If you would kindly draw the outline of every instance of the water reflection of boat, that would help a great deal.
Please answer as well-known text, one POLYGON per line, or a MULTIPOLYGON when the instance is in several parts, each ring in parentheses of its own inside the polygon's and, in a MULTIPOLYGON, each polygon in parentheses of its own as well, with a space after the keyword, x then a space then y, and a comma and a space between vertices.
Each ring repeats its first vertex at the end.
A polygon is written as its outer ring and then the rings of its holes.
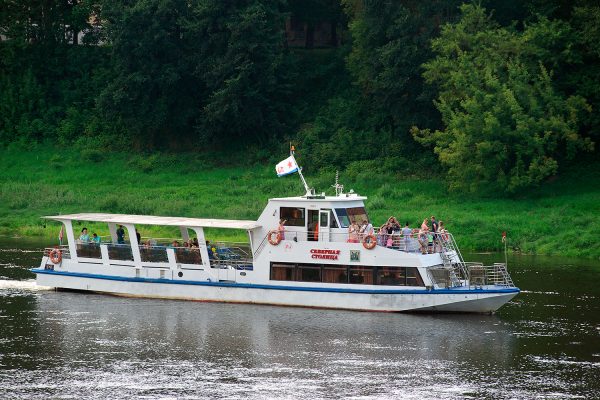
MULTIPOLYGON (((180 360, 216 360, 238 359, 247 368, 262 367, 264 362, 294 365, 299 355, 309 352, 338 360, 353 359, 378 360, 394 362, 412 360, 484 360, 497 367, 511 361, 516 343, 506 324, 495 316, 457 315, 439 315, 423 316, 407 314, 363 313, 348 314, 330 310, 290 309, 255 305, 242 308, 227 304, 175 303, 152 299, 138 300, 94 295, 86 297, 68 293, 47 293, 37 301, 36 310, 39 316, 38 329, 40 338, 49 350, 53 349, 64 359, 79 359, 82 353, 91 358, 113 353, 112 358, 127 360, 161 357, 165 355, 180 360)), ((303 356, 305 362, 310 363, 310 357, 303 356)))
POLYGON ((504 264, 485 265, 465 262, 451 233, 432 234, 428 246, 418 247, 419 237, 389 233, 349 233, 350 226, 371 224, 364 205, 365 198, 353 193, 344 193, 341 186, 336 184, 336 196, 315 195, 311 189, 303 196, 271 199, 257 221, 186 218, 112 214, 74 214, 46 217, 63 223, 69 245, 46 251, 39 268, 33 269, 40 285, 133 296, 147 297, 380 311, 417 311, 494 312, 518 293, 504 264), (110 235, 106 240, 92 243, 76 240, 73 227, 76 220, 107 224, 110 235), (248 243, 208 243, 205 236, 205 228, 219 228, 245 230, 248 235, 248 243), (143 243, 137 236, 137 228, 145 225, 177 227, 182 235, 177 239, 149 239, 143 243), (280 225, 280 220, 287 220, 284 230, 280 225))

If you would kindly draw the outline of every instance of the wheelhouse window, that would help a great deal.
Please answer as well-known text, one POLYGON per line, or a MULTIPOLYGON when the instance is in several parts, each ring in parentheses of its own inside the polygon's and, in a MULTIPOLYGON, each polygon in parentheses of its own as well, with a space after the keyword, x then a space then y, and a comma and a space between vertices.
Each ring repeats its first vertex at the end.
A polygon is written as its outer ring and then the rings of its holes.
POLYGON ((287 207, 280 207, 280 218, 287 220, 286 226, 299 226, 303 227, 306 225, 305 218, 305 208, 287 207))
POLYGON ((330 228, 338 228, 338 226, 335 215, 332 209, 330 212, 330 228))
POLYGON ((355 222, 361 226, 364 220, 368 221, 368 216, 364 207, 353 207, 351 208, 336 208, 335 211, 338 217, 342 229, 343 228, 347 228, 351 223, 355 222))

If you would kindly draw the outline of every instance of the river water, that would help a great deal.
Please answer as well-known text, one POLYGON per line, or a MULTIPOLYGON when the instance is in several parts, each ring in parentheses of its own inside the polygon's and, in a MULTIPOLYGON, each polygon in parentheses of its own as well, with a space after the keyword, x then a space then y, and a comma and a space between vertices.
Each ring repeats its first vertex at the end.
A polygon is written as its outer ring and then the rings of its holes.
MULTIPOLYGON (((527 256, 510 256, 508 269, 523 292, 493 315, 436 315, 373 313, 262 306, 122 298, 105 295, 59 292, 37 287, 28 268, 38 266, 41 256, 40 243, 1 239, 0 244, 0 399, 114 399, 131 398, 154 399, 236 398, 381 398, 432 399, 487 398, 492 399, 571 398, 600 399, 600 263, 596 261, 527 256)), ((468 261, 502 261, 501 255, 467 255, 468 261)))

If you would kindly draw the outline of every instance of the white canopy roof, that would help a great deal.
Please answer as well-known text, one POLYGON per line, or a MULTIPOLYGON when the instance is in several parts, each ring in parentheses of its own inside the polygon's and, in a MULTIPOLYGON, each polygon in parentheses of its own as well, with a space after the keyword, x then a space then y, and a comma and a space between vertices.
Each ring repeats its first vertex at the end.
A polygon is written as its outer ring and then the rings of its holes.
POLYGON ((261 226, 254 221, 243 220, 208 219, 177 217, 151 216, 143 215, 110 214, 102 213, 80 213, 76 214, 49 216, 43 218, 45 218, 59 221, 70 220, 101 222, 121 224, 161 225, 166 226, 200 227, 211 228, 225 228, 251 230, 261 226))

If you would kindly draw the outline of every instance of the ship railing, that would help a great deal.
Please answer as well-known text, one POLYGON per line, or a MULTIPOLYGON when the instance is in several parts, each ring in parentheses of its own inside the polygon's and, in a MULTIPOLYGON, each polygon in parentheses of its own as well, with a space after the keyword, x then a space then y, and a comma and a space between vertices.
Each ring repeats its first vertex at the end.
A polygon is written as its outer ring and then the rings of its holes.
MULTIPOLYGON (((453 242, 452 234, 447 233, 443 239, 441 234, 434 234, 434 240, 429 247, 429 241, 425 242, 426 238, 420 237, 416 232, 406 236, 400 233, 388 234, 375 230, 376 245, 396 250, 414 253, 430 254, 454 251, 456 247, 454 244, 449 243, 445 245, 449 241, 453 242)), ((367 235, 365 234, 351 235, 347 232, 330 232, 308 231, 289 231, 285 230, 282 240, 289 240, 297 242, 340 242, 361 243, 367 235)), ((259 254, 266 245, 269 236, 265 236, 255 251, 255 257, 259 254)))
POLYGON ((470 280, 469 282, 470 286, 478 287, 488 285, 511 287, 515 287, 514 283, 507 269, 506 264, 502 263, 495 263, 492 265, 486 266, 481 263, 467 262, 466 265, 469 270, 470 280))
POLYGON ((253 263, 252 259, 245 258, 247 259, 239 258, 241 259, 211 259, 210 264, 211 268, 225 269, 248 270, 253 270, 253 263))
POLYGON ((57 249, 61 251, 62 258, 65 259, 69 259, 71 258, 69 249, 68 245, 59 245, 57 246, 44 248, 44 250, 43 254, 45 257, 49 257, 52 251, 57 249))

